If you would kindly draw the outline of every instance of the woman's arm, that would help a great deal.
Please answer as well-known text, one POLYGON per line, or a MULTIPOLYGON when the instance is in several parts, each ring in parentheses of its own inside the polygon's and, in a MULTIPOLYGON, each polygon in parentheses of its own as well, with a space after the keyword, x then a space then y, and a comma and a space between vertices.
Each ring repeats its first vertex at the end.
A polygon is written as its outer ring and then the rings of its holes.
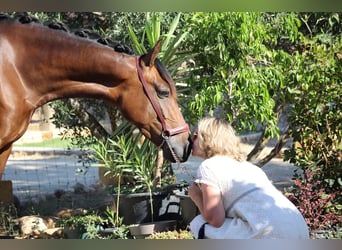
POLYGON ((199 184, 193 183, 189 188, 189 193, 190 197, 198 208, 201 214, 208 223, 215 227, 221 227, 224 222, 225 217, 225 213, 220 190, 212 186, 205 184, 199 184))

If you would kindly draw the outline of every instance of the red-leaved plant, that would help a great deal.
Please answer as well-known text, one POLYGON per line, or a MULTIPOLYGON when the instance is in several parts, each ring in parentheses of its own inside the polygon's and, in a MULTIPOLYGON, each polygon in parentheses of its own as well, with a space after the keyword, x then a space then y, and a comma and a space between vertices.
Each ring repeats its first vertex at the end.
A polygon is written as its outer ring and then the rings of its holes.
POLYGON ((332 203, 336 195, 336 193, 326 194, 320 184, 320 180, 315 180, 314 175, 317 174, 307 169, 303 171, 303 177, 297 176, 297 179, 295 179, 293 188, 290 193, 285 194, 298 208, 304 217, 309 228, 311 236, 313 235, 315 231, 320 230, 328 229, 332 226, 337 224, 341 222, 341 216, 339 216, 333 212, 334 207, 332 203))

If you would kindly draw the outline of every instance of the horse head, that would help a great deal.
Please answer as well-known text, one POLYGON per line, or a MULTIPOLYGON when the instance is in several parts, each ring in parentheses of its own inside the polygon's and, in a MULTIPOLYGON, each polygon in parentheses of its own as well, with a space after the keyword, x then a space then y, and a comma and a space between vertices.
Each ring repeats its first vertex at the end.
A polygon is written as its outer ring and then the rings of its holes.
POLYGON ((145 137, 152 141, 156 145, 162 148, 164 153, 165 158, 173 162, 183 162, 187 160, 190 154, 192 142, 190 136, 189 126, 186 123, 179 109, 175 84, 167 70, 157 58, 161 45, 161 40, 146 54, 140 57, 136 57, 136 65, 137 77, 130 85, 140 89, 143 95, 135 95, 130 97, 129 106, 129 111, 122 113, 137 126, 145 137))

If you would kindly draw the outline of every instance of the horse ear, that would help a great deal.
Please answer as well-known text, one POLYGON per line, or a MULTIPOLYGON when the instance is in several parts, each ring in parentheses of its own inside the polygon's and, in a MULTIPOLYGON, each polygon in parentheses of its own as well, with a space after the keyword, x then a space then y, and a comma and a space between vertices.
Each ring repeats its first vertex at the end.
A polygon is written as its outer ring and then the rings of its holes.
POLYGON ((154 62, 157 57, 158 53, 160 52, 162 41, 162 39, 159 39, 153 48, 144 56, 143 56, 142 60, 143 60, 146 66, 151 67, 154 65, 154 62))

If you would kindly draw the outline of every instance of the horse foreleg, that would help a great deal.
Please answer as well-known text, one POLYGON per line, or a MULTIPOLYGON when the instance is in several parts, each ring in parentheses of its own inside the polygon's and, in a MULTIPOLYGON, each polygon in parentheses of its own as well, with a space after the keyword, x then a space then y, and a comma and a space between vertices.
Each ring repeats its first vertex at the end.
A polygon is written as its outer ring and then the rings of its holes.
POLYGON ((21 110, 17 109, 12 109, 15 111, 9 112, 6 110, 4 111, 0 110, 0 180, 1 180, 6 164, 12 149, 12 144, 22 136, 25 132, 28 126, 33 111, 29 110, 21 110))
POLYGON ((3 175, 6 164, 7 161, 11 152, 12 148, 12 144, 9 145, 0 150, 0 182, 2 179, 2 175, 3 175))

